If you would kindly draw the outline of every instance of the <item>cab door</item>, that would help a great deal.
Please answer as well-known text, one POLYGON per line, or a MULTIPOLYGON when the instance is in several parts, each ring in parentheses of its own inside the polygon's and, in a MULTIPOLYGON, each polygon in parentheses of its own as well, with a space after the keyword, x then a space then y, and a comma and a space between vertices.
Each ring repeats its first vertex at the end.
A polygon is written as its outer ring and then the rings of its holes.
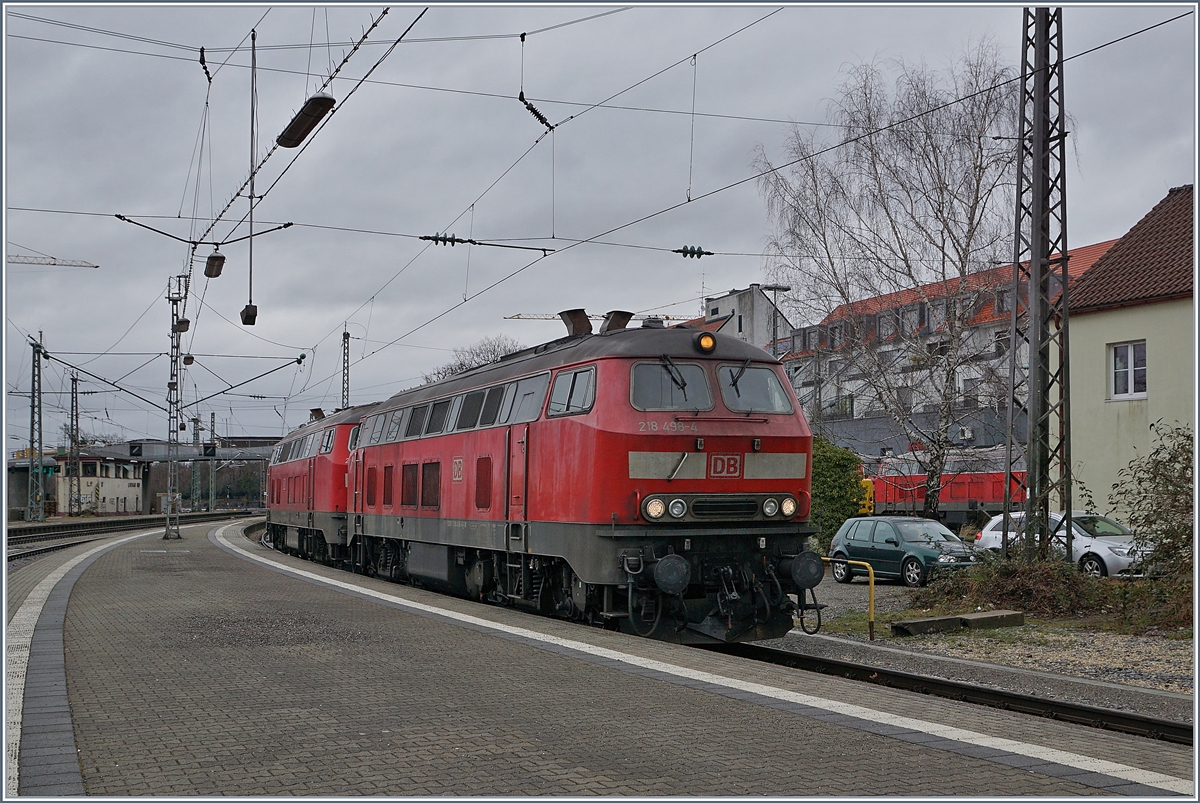
POLYGON ((525 522, 527 518, 527 499, 528 479, 527 475, 528 459, 528 442, 530 429, 528 424, 520 424, 508 427, 507 443, 506 519, 511 522, 525 522))

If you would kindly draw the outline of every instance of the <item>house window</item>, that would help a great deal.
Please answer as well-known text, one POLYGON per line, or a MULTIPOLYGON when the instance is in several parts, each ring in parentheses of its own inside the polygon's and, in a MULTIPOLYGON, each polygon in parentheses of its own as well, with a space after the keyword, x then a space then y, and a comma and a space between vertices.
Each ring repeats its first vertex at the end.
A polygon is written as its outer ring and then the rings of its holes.
POLYGON ((1005 354, 1008 350, 1010 345, 1010 333, 1007 329, 994 332, 994 343, 995 355, 998 356, 1005 354))
POLYGON ((1146 373, 1146 341, 1133 342, 1111 345, 1109 362, 1111 380, 1110 389, 1112 399, 1144 398, 1147 392, 1146 373))
POLYGON ((82 475, 94 477, 97 475, 97 467, 95 463, 82 463, 82 475))
POLYGON ((719 313, 719 308, 715 307, 711 308, 711 313, 710 317, 718 317, 719 313))
POLYGON ((737 319, 738 325, 737 331, 740 333, 743 331, 742 316, 738 315, 737 319))

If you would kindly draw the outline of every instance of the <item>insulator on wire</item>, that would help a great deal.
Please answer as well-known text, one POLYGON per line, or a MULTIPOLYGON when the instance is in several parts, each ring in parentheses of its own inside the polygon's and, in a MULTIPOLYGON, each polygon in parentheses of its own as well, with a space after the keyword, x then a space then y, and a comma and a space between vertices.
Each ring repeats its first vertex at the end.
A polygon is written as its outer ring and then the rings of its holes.
POLYGON ((701 247, 697 246, 685 246, 682 248, 673 250, 674 253, 680 253, 686 258, 699 258, 703 256, 715 255, 713 252, 705 250, 701 247))

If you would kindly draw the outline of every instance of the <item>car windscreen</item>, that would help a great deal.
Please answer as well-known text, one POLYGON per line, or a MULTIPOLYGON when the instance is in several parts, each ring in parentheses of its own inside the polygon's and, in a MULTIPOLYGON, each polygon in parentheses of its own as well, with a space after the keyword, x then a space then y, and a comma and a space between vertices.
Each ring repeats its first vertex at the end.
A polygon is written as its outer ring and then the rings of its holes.
POLYGON ((960 539, 943 526, 935 522, 903 522, 893 522, 904 540, 911 543, 920 542, 938 542, 961 543, 960 539))
POLYGON ((744 412, 789 413, 793 412, 793 406, 782 384, 773 370, 763 367, 751 367, 748 362, 741 365, 723 365, 718 368, 718 380, 724 402, 730 410, 744 412))
POLYGON ((1119 523, 1108 518, 1100 516, 1082 516, 1072 518, 1073 523, 1089 535, 1099 538, 1112 538, 1124 540, 1134 536, 1133 532, 1119 523))
POLYGON ((698 364, 676 362, 665 357, 661 362, 636 364, 632 370, 631 403, 637 410, 708 410, 712 408, 712 398, 703 368, 698 364))

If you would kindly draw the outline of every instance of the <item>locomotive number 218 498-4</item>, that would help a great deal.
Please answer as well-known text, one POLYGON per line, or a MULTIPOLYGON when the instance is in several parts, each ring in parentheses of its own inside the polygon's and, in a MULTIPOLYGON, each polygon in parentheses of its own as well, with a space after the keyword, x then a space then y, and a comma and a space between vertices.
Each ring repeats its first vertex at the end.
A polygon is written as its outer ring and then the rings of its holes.
POLYGON ((641 421, 639 424, 639 432, 663 432, 670 433, 693 432, 698 432, 698 428, 695 422, 688 422, 670 421, 661 423, 657 421, 641 421))

